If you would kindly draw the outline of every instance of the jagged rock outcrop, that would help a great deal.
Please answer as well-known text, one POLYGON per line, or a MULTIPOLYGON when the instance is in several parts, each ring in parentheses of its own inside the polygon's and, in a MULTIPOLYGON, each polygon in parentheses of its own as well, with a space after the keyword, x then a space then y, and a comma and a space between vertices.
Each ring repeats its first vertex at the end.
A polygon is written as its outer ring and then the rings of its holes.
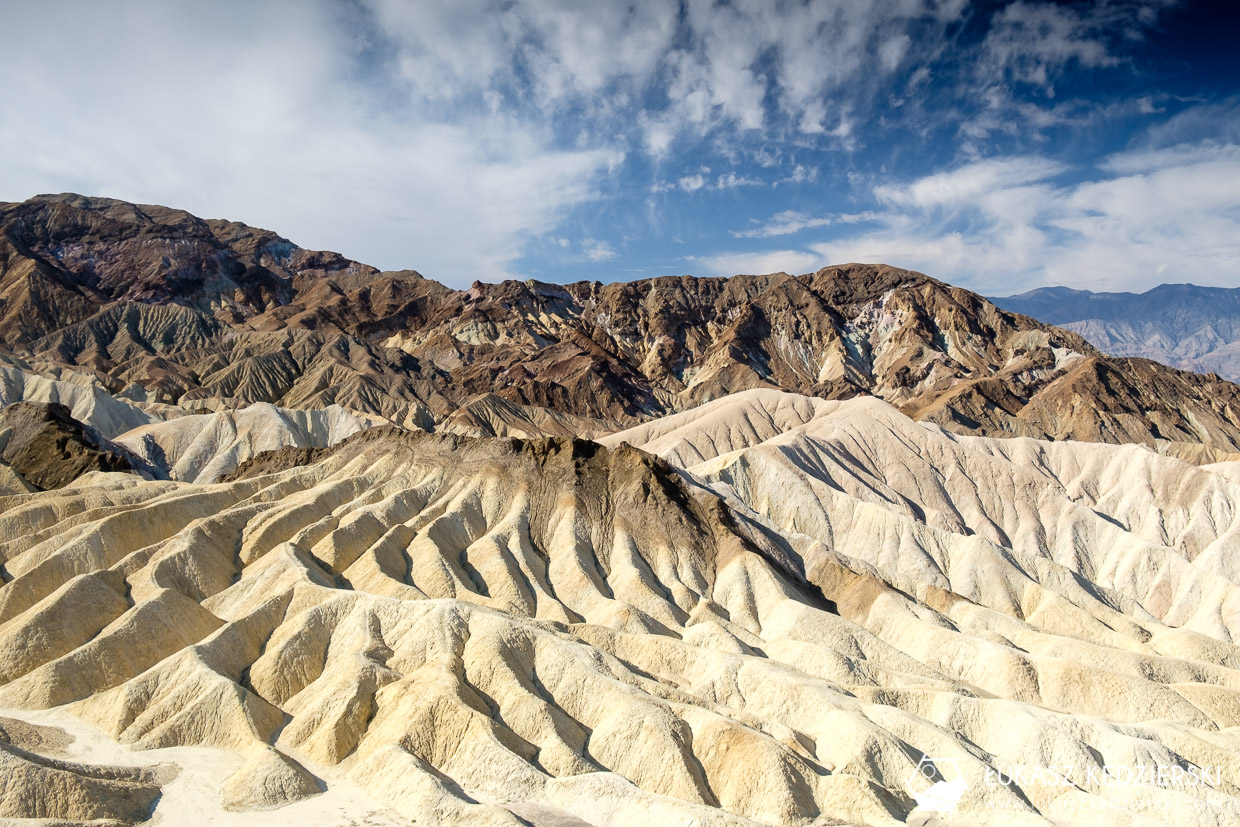
POLYGON ((262 402, 289 408, 343 407, 406 426, 481 435, 599 434, 750 388, 779 388, 828 399, 870 394, 957 432, 1123 442, 1200 444, 1225 454, 1240 451, 1240 390, 1232 384, 1155 365, 1104 356, 1076 334, 1000 310, 982 297, 916 273, 882 265, 843 265, 800 276, 781 274, 714 279, 667 277, 625 283, 556 285, 511 281, 457 292, 411 271, 383 273, 332 254, 304 251, 270 232, 218 221, 204 221, 179 211, 63 194, 0 206, 0 326, 11 357, 41 373, 69 367, 165 419, 160 404, 218 411, 262 402))
POLYGON ((129 459, 91 429, 72 417, 67 407, 56 403, 21 402, 0 409, 0 459, 25 482, 43 490, 59 488, 90 472, 130 471, 132 467, 129 459))

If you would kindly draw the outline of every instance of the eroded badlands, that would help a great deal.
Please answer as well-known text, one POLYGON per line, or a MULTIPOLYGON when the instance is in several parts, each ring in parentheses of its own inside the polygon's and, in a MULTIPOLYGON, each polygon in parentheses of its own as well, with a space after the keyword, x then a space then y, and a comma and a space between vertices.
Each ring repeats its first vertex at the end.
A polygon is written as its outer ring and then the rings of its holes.
MULTIPOLYGON (((306 802, 350 802, 359 823, 595 825, 662 824, 1240 824, 1240 464, 1192 465, 1138 446, 956 436, 872 398, 830 401, 755 389, 591 442, 566 438, 498 439, 366 428, 330 448, 283 448, 222 477, 202 435, 227 424, 186 420, 162 444, 176 449, 182 480, 143 480, 132 474, 88 474, 62 489, 0 498, 0 818, 184 824, 189 800, 204 823, 315 822, 306 802), (1164 767, 1159 783, 1115 783, 1118 768, 1164 767), (936 816, 928 806, 948 792, 955 810, 936 816)), ((322 806, 321 823, 348 823, 347 807, 322 806)))

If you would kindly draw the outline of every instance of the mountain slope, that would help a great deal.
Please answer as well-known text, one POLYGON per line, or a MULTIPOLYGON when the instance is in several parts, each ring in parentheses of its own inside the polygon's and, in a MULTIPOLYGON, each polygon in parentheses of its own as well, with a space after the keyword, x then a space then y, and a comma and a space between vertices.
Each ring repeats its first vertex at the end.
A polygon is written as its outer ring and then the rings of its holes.
POLYGON ((0 205, 0 260, 5 271, 0 326, 5 341, 28 338, 86 319, 99 305, 115 301, 161 304, 176 303, 212 312, 225 319, 238 319, 289 300, 295 278, 322 272, 374 272, 334 254, 306 252, 270 232, 223 221, 205 221, 180 210, 70 194, 38 197, 22 203, 0 205))
MULTIPOLYGON (((1231 550, 1240 534, 1240 520, 1232 511, 1231 482, 1214 474, 1159 455, 1142 446, 1117 447, 954 436, 911 421, 877 399, 831 403, 770 391, 753 391, 602 439, 608 445, 628 442, 661 455, 720 490, 732 491, 747 507, 773 519, 782 530, 807 533, 865 556, 889 553, 878 540, 866 541, 864 521, 853 539, 841 533, 866 510, 857 503, 877 506, 933 529, 987 542, 1017 555, 1027 574, 1041 564, 1026 561, 1051 560, 1085 575, 1092 582, 1136 602, 1147 613, 1230 642, 1240 631, 1240 597, 1233 586, 1240 572, 1231 550), (826 506, 825 523, 812 532, 814 512, 826 506), (794 493, 808 481, 807 500, 794 493)), ((890 582, 915 595, 934 585, 1001 609, 1010 597, 986 598, 952 582, 944 560, 913 562, 903 557, 871 560, 890 582)))
POLYGON ((43 490, 62 487, 91 472, 133 471, 128 457, 94 432, 72 417, 68 407, 55 403, 19 402, 0 409, 0 460, 23 481, 43 490))
POLYGON ((280 409, 267 404, 257 403, 246 408, 203 414, 189 414, 128 431, 113 440, 113 444, 125 450, 161 478, 203 483, 214 482, 258 454, 286 447, 303 448, 327 448, 357 432, 383 421, 350 413, 337 405, 315 410, 280 409))
POLYGON ((408 426, 479 434, 600 433, 678 411, 739 391, 770 386, 828 399, 874 394, 913 416, 964 433, 1148 443, 1190 443, 1228 454, 1240 450, 1240 390, 1235 385, 1138 361, 1107 358, 1075 334, 1002 311, 983 298, 920 274, 881 265, 843 265, 796 277, 780 274, 713 279, 667 277, 626 283, 553 285, 516 281, 455 291, 412 272, 383 273, 332 254, 304 251, 272 233, 162 208, 63 194, 0 206, 0 324, 11 359, 45 373, 72 371, 129 398, 214 410, 264 402, 287 408, 343 407, 408 426))
POLYGON ((272 807, 314 792, 315 779, 350 779, 406 816, 443 824, 552 823, 570 818, 597 827, 647 821, 711 825, 924 823, 931 784, 963 782, 954 820, 972 824, 1084 824, 1105 808, 1107 824, 1223 824, 1239 819, 1240 576, 1231 552, 1240 531, 1240 489, 1234 477, 1133 447, 954 436, 875 399, 827 400, 756 389, 592 443, 565 439, 479 439, 370 428, 329 449, 264 454, 218 485, 141 481, 26 495, 0 503, 0 704, 14 715, 58 705, 133 749, 224 748, 249 757, 224 787, 235 802, 272 807), (1203 784, 1105 784, 1105 767, 1211 768, 1203 784))
POLYGON ((1060 287, 1038 289, 1021 295, 992 299, 998 306, 1076 331, 1107 354, 1147 358, 1179 368, 1204 373, 1216 373, 1232 381, 1240 380, 1240 288, 1209 288, 1186 284, 1163 284, 1144 293, 1096 293, 1060 287))
POLYGON ((27 365, 25 370, 15 367, 0 366, 0 406, 8 406, 21 402, 60 404, 68 408, 73 418, 94 428, 105 438, 111 438, 127 431, 163 419, 160 415, 144 409, 132 401, 109 394, 101 385, 80 374, 68 372, 57 372, 65 379, 53 379, 31 372, 31 366, 27 365))

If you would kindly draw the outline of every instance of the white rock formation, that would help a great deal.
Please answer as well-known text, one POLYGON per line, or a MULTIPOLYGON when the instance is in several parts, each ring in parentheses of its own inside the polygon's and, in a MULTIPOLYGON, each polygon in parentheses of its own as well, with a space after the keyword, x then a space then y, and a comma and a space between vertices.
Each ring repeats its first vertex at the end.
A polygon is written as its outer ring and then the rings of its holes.
POLYGON ((349 411, 337 405, 315 410, 281 409, 266 403, 257 403, 240 410, 181 416, 167 421, 154 423, 130 430, 112 440, 173 480, 209 483, 236 469, 238 465, 262 452, 287 447, 328 447, 361 430, 383 422, 377 418, 349 411))
POLYGON ((74 381, 48 378, 13 367, 0 365, 0 407, 22 401, 64 404, 75 419, 97 429, 103 437, 110 439, 126 431, 158 421, 161 417, 111 395, 104 389, 83 376, 75 374, 74 381))
MULTIPOLYGON (((964 438, 910 420, 876 399, 830 402, 752 390, 602 441, 477 439, 369 429, 307 467, 281 467, 278 455, 233 483, 205 485, 108 475, 61 490, 0 500, 0 707, 85 721, 132 750, 224 749, 237 757, 216 791, 218 807, 301 809, 325 786, 356 784, 406 817, 430 824, 921 824, 1240 824, 1240 476, 1229 462, 1199 468, 1141 447, 964 438)), ((154 816, 176 819, 177 796, 166 796, 154 816)))

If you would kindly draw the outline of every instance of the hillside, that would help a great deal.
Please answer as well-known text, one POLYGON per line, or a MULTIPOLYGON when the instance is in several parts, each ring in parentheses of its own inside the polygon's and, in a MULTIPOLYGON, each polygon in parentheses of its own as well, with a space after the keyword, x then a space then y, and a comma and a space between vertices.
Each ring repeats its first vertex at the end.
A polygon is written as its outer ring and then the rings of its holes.
MULTIPOLYGON (((388 272, 296 246, 274 233, 163 208, 65 194, 0 207, 0 819, 6 823, 347 827, 409 824, 528 827, 926 825, 1210 825, 1240 823, 1240 386, 1142 358, 1108 356, 1080 336, 919 273, 882 265, 844 264, 809 273, 555 285, 512 281, 454 290, 412 271, 388 272)), ((1051 290, 1031 297, 1037 311, 1071 296, 1051 290)))
POLYGON ((106 392, 144 405, 219 410, 263 403, 298 409, 338 406, 403 426, 478 434, 602 434, 751 388, 775 388, 827 399, 873 395, 918 420, 934 422, 957 433, 1098 441, 1204 445, 1223 454, 1240 450, 1240 387, 1142 360, 1109 358, 1071 332, 1002 311, 984 298, 918 273, 880 265, 842 265, 799 276, 780 274, 713 279, 668 277, 632 282, 555 285, 512 281, 453 290, 411 271, 384 273, 333 254, 307 251, 270 232, 163 208, 65 194, 0 206, 0 320, 10 364, 38 377, 60 379, 66 371, 106 392))
POLYGON ((1087 824, 1101 809, 1108 825, 1217 824, 1239 820, 1240 576, 1234 553, 1240 495, 1235 469, 1192 466, 1139 447, 954 436, 873 398, 829 400, 754 389, 593 442, 562 438, 490 439, 369 428, 328 449, 266 453, 214 485, 102 475, 90 486, 6 498, 0 518, 0 707, 28 746, 4 752, 0 782, 37 784, 55 795, 5 798, 8 815, 65 819, 170 817, 194 807, 303 814, 304 823, 332 823, 327 804, 350 795, 354 812, 390 813, 442 825, 811 824, 926 824, 942 784, 959 796, 950 824, 1087 824), (1107 784, 1107 767, 1209 768, 1204 784, 1107 784))

